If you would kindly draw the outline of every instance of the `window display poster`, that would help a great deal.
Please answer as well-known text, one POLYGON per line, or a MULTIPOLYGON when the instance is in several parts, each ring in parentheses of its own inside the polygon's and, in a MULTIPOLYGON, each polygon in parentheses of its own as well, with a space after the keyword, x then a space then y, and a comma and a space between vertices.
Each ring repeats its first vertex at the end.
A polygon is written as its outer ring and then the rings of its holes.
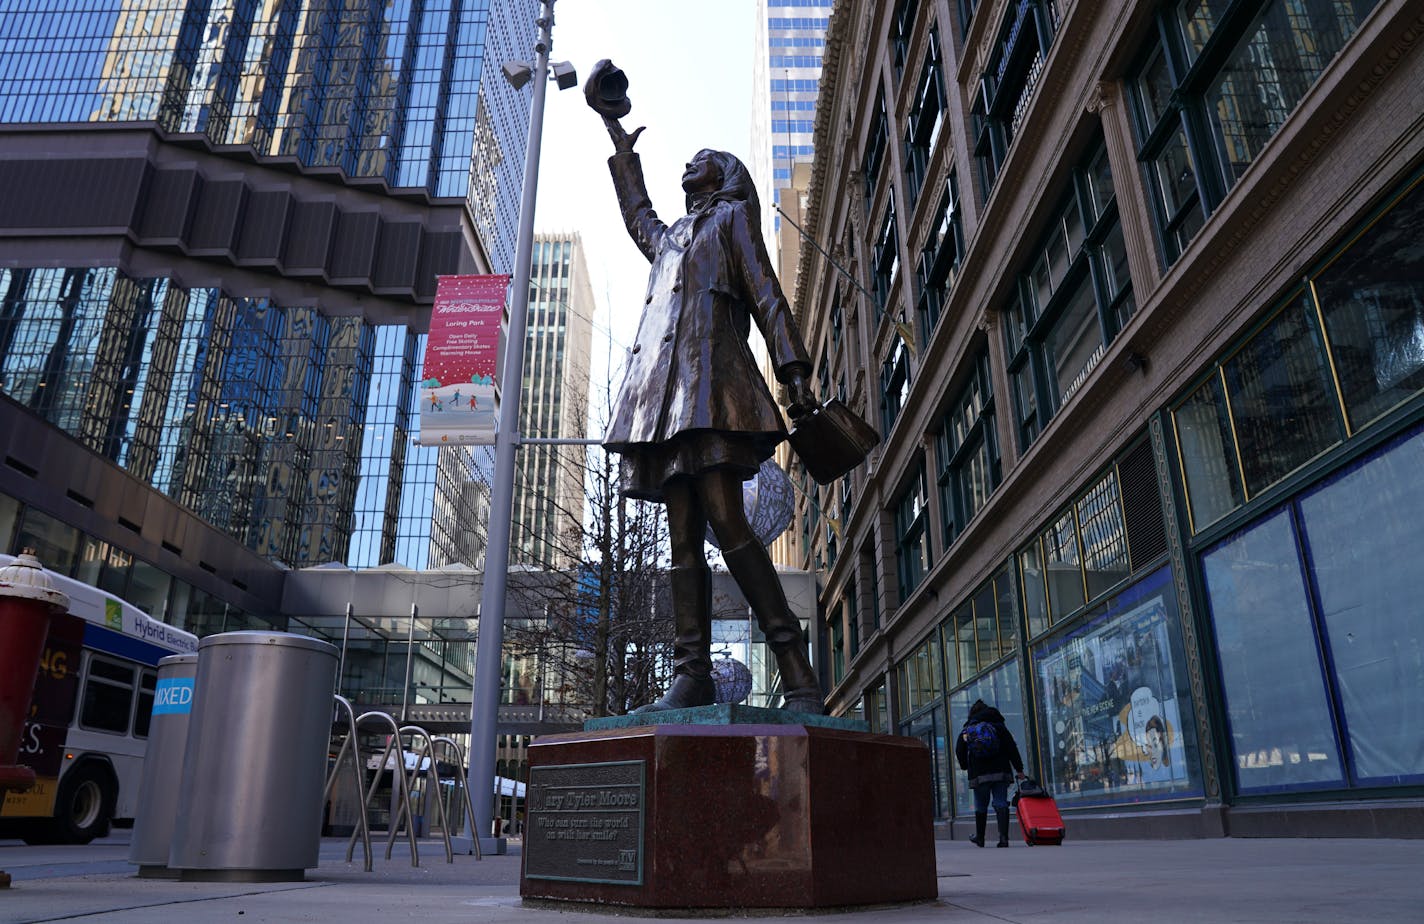
POLYGON ((439 277, 426 346, 422 377, 418 392, 421 445, 494 445, 496 417, 495 376, 499 339, 509 275, 462 275, 439 277))
POLYGON ((1066 635, 1050 641, 1035 652, 1038 694, 1043 705, 1042 748, 1049 780, 1044 782, 1061 802, 1078 804, 1122 802, 1187 795, 1198 788, 1194 734, 1169 572, 1165 567, 1113 600, 1066 635))

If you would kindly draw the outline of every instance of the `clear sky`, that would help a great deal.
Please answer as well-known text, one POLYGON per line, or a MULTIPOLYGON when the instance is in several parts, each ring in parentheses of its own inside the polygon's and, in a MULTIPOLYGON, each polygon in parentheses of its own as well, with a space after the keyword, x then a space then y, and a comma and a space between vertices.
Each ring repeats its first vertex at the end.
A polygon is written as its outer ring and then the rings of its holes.
POLYGON ((685 212, 680 180, 685 163, 700 148, 725 149, 746 161, 750 148, 753 48, 756 32, 754 0, 556 0, 552 61, 570 60, 578 70, 580 87, 560 92, 552 83, 547 93, 535 229, 581 232, 598 310, 594 318, 594 395, 607 375, 603 362, 609 354, 606 338, 611 331, 614 387, 625 351, 632 344, 650 266, 629 238, 620 218, 606 163, 613 147, 599 116, 585 105, 581 85, 598 59, 609 58, 627 73, 632 112, 621 121, 626 130, 648 126, 637 142, 653 207, 669 222, 685 212))

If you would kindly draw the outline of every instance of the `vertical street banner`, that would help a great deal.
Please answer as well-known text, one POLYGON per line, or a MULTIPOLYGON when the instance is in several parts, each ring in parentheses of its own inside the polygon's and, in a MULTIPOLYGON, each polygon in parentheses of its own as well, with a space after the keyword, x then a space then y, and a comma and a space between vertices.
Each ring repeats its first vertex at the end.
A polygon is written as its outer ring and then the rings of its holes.
POLYGON ((502 316, 510 276, 506 275, 460 275, 439 277, 426 346, 422 380, 418 389, 421 445, 493 445, 496 437, 495 375, 502 316))

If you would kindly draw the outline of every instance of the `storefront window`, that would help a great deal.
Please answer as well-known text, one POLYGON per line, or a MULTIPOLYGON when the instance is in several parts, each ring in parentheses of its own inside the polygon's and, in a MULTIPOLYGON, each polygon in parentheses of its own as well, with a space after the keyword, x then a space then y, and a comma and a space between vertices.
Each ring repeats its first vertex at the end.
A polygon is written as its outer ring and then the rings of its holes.
POLYGON ((973 595, 973 603, 979 660, 984 664, 991 664, 1007 652, 1001 649, 998 627, 997 613, 992 585, 986 584, 973 595))
POLYGON ((940 632, 944 655, 944 662, 946 675, 945 680, 946 687, 952 687, 958 684, 961 679, 958 649, 956 638, 954 621, 952 617, 941 625, 940 632))
POLYGON ((1042 715, 1040 753, 1045 763, 1045 784, 1063 804, 1121 803, 1196 795, 1201 791, 1192 711, 1169 569, 1163 568, 1094 610, 1069 632, 1034 648, 1034 664, 1042 715))
POLYGON ((1311 274, 1306 285, 1293 291, 1249 338, 1228 350, 1211 376, 1175 407, 1172 414, 1193 531, 1199 532, 1401 406, 1418 399, 1424 388, 1424 259, 1412 244, 1424 215, 1424 178, 1416 177, 1311 274))
MULTIPOLYGON (((1018 744, 1021 754, 1027 759, 1025 712, 1019 663, 1016 658, 1005 663, 993 671, 978 678, 972 683, 950 695, 949 737, 955 737, 967 719, 970 705, 978 699, 996 707, 1005 717, 1006 725, 1018 744)), ((956 814, 962 815, 973 814, 973 793, 967 789, 965 774, 955 770, 954 801, 956 814)))
POLYGON ((936 638, 933 634, 898 665, 898 673, 903 714, 913 713, 937 702, 941 698, 943 688, 940 673, 940 656, 936 638))
POLYGON ((71 575, 77 562, 81 535, 75 528, 34 508, 28 508, 24 513, 14 547, 17 552, 30 548, 44 567, 58 574, 71 575))
POLYGON ((1343 779, 1299 555, 1288 511, 1281 511, 1228 540, 1203 556, 1203 570, 1215 632, 1239 790, 1244 792, 1335 783, 1343 779))
POLYGON ((1424 389, 1424 252, 1410 245, 1424 225, 1424 180, 1417 183, 1313 280, 1351 425, 1357 429, 1424 389))
POLYGON ((1385 785, 1419 781, 1424 775, 1424 623, 1419 617, 1419 601, 1424 599, 1424 576, 1417 564, 1424 559, 1424 534, 1418 526, 1424 517, 1424 486, 1418 476, 1424 469, 1424 433, 1419 433, 1300 501, 1301 521, 1312 564, 1343 721, 1348 736, 1352 775, 1359 783, 1385 785))
POLYGON ((1118 483, 1115 471, 1109 470, 1078 500, 1075 506, 1084 552, 1084 569, 1089 599, 1106 592, 1129 575, 1128 545, 1122 506, 1120 502, 1118 483))
POLYGON ((1072 510, 1067 510, 1042 534, 1042 543, 1045 556, 1051 617, 1054 622, 1058 622, 1084 605, 1085 601, 1082 568, 1072 510))
POLYGON ((966 602, 954 611, 946 628, 951 628, 957 641, 955 648, 958 655, 959 674, 961 678, 968 678, 978 672, 981 666, 976 650, 974 613, 972 603, 966 602))
POLYGON ((1020 619, 1011 568, 1006 566, 992 580, 995 603, 997 608, 1000 652, 1005 655, 1014 653, 1018 645, 1020 634, 1020 619))
POLYGON ((154 566, 136 558, 133 562, 130 584, 127 599, 133 604, 155 618, 165 621, 169 621, 167 610, 171 577, 166 573, 154 566))
POLYGON ((930 752, 935 818, 944 818, 948 814, 951 780, 955 771, 954 757, 948 748, 946 723, 943 703, 939 702, 934 708, 921 711, 902 723, 900 733, 905 736, 919 738, 930 752))
POLYGON ((1257 334, 1222 365, 1248 494, 1257 494, 1343 438, 1337 399, 1331 380, 1309 293, 1297 296, 1257 334))
POLYGON ((1219 375, 1214 375, 1175 410, 1173 415, 1192 524, 1195 530, 1201 530, 1241 505, 1244 500, 1231 425, 1219 375))
POLYGON ((1047 629, 1049 624, 1047 599, 1045 593, 1045 585, 1039 543, 1035 541, 1018 553, 1019 568, 1022 576, 1024 607, 1027 618, 1029 637, 1037 636, 1047 629))
POLYGON ((186 611, 181 620, 175 619, 174 624, 201 637, 226 630, 229 607, 220 600, 201 590, 194 588, 187 602, 186 611))
POLYGON ((951 665, 951 675, 958 669, 958 678, 967 678, 1015 651, 1019 635, 1019 616, 1011 569, 1007 565, 991 579, 978 587, 967 601, 957 608, 944 624, 946 662, 951 665))

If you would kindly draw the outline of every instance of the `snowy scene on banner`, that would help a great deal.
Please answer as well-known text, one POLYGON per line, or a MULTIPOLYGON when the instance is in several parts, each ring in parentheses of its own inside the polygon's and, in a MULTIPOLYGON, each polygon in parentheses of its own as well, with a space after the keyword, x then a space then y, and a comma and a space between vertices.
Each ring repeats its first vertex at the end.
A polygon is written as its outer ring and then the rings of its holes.
POLYGON ((493 445, 495 433, 495 372, 502 315, 509 275, 464 275, 439 277, 429 330, 422 381, 419 390, 420 420, 420 445, 493 445))

